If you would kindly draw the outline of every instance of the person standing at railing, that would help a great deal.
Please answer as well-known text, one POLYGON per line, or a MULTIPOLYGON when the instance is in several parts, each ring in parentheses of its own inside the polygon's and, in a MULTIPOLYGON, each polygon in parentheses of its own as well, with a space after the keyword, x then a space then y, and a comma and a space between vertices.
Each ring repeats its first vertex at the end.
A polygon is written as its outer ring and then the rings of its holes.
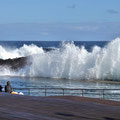
POLYGON ((10 85, 10 81, 8 81, 6 86, 5 87, 5 92, 11 93, 12 91, 12 86, 10 85))

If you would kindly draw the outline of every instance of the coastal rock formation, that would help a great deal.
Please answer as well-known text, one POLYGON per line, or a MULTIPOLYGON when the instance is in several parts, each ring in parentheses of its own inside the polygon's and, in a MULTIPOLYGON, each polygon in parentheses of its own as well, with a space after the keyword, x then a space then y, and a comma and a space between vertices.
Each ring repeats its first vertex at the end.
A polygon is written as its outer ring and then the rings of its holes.
MULTIPOLYGON (((31 57, 29 56, 25 56, 27 57, 22 57, 10 59, 4 59, 6 60, 0 59, 0 67, 8 67, 13 70, 17 70, 22 68, 26 66, 25 65, 29 64, 29 65, 32 63, 28 62, 28 59, 31 57)), ((48 52, 55 49, 52 48, 44 48, 42 49, 46 52, 48 52)))
POLYGON ((0 66, 5 67, 3 66, 7 66, 12 69, 15 70, 22 68, 27 64, 27 58, 29 57, 19 57, 21 58, 7 59, 6 60, 0 59, 0 66))

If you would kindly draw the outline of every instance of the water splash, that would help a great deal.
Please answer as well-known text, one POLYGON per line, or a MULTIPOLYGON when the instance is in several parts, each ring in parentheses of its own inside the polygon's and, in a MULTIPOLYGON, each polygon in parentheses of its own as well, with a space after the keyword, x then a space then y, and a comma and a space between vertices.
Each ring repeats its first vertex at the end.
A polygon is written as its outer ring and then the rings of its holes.
POLYGON ((25 45, 21 48, 10 51, 13 52, 10 54, 10 53, 6 51, 6 55, 3 56, 2 53, 0 54, 1 58, 11 57, 11 58, 15 57, 19 57, 23 56, 32 55, 29 60, 30 60, 32 64, 21 70, 16 73, 16 71, 13 75, 17 74, 18 75, 22 76, 39 77, 61 78, 83 80, 83 79, 87 80, 100 79, 105 80, 103 79, 116 80, 120 80, 120 38, 117 38, 109 43, 103 48, 97 47, 99 46, 94 46, 91 52, 87 51, 84 46, 80 47, 74 45, 76 44, 72 43, 63 43, 61 48, 47 52, 46 52, 41 48, 40 48, 35 45, 31 45, 29 46, 25 45), (14 56, 10 55, 15 53, 14 56))

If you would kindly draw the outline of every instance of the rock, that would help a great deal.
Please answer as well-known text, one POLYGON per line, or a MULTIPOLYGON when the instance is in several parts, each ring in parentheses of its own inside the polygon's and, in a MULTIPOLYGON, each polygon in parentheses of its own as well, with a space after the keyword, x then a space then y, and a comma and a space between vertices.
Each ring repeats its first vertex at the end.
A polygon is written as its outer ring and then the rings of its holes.
POLYGON ((19 57, 21 58, 7 59, 6 60, 0 59, 0 66, 7 66, 11 68, 12 69, 16 70, 22 68, 26 65, 27 65, 27 57, 19 57))

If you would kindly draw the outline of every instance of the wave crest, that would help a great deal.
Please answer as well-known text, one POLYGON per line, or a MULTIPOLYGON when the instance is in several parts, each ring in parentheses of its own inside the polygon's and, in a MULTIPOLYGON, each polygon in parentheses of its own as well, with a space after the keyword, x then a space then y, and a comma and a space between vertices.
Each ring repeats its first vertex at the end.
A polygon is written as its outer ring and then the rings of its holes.
MULTIPOLYGON (((103 79, 116 80, 120 80, 120 38, 117 38, 109 43, 103 48, 97 47, 99 46, 94 46, 91 52, 87 51, 84 46, 80 47, 74 45, 76 44, 72 43, 63 43, 61 48, 56 49, 48 52, 46 52, 41 48, 40 48, 35 45, 31 45, 29 46, 25 45, 21 48, 12 50, 12 54, 15 52, 14 57, 22 57, 28 55, 32 55, 29 59, 31 65, 30 65, 19 71, 15 73, 14 74, 25 76, 36 77, 45 77, 58 78, 75 79, 84 80, 82 79, 91 80, 96 79, 100 79, 105 80, 103 79)), ((12 58, 14 56, 8 55, 12 58)), ((6 55, 4 57, 1 55, 4 59, 6 55)))

